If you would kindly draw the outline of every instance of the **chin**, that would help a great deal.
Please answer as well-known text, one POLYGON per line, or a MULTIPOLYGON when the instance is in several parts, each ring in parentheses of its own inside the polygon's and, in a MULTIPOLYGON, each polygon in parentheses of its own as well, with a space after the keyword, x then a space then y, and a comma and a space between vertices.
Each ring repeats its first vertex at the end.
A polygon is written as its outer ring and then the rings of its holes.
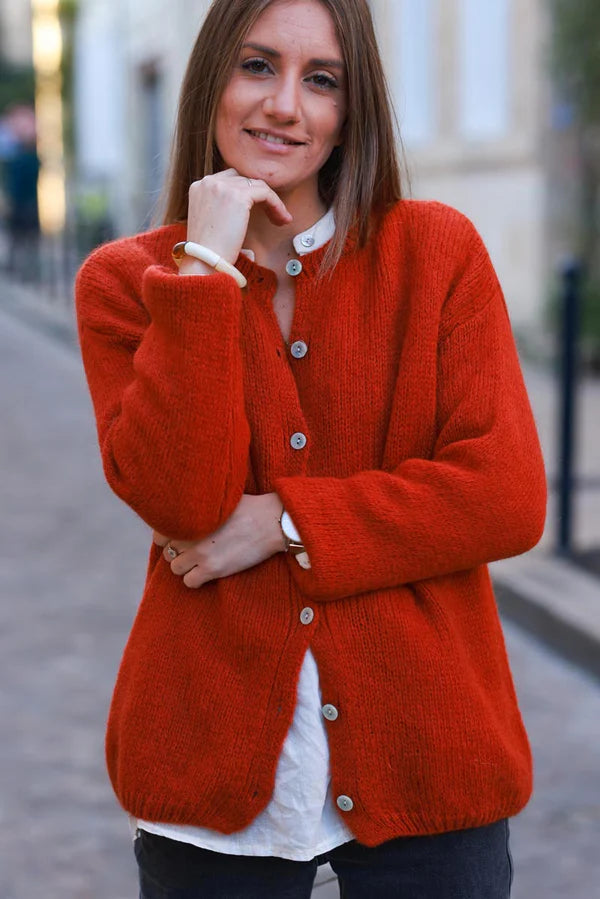
POLYGON ((283 191, 287 193, 294 191, 300 188, 312 186, 316 180, 318 184, 318 172, 314 174, 297 173, 296 178, 282 166, 276 167, 258 163, 247 159, 244 166, 237 169, 246 177, 263 180, 272 189, 277 192, 283 191))
POLYGON ((307 180, 303 179, 293 180, 281 173, 271 173, 267 172, 254 176, 261 178, 273 190, 278 193, 284 193, 288 194, 294 191, 305 189, 312 189, 313 179, 307 180))

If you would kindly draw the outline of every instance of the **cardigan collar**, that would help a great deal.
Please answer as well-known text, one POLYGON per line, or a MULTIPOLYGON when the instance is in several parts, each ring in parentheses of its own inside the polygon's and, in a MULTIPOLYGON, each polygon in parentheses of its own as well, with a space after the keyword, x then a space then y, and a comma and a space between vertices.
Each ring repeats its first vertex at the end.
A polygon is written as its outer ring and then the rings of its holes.
MULTIPOLYGON (((320 219, 308 229, 296 235, 293 239, 294 250, 298 256, 304 256, 319 249, 331 240, 335 233, 335 218, 332 206, 321 219, 320 219)), ((243 248, 240 252, 251 261, 255 263, 255 255, 253 251, 249 249, 243 248)))

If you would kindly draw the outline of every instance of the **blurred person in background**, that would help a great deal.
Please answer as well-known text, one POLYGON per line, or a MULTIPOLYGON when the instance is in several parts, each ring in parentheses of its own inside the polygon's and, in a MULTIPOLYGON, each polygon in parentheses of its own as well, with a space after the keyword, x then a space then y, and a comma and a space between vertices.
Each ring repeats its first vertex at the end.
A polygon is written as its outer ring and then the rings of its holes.
POLYGON ((111 784, 132 821, 142 899, 165 897, 309 897, 319 863, 331 862, 345 898, 506 899, 512 879, 507 819, 521 810, 531 794, 531 756, 510 673, 486 563, 530 549, 541 536, 546 509, 543 462, 501 290, 483 243, 468 219, 446 205, 403 199, 391 111, 368 5, 359 0, 214 0, 198 38, 183 83, 164 226, 108 244, 91 254, 79 273, 76 292, 80 342, 96 416, 104 469, 111 488, 154 530, 145 590, 121 663, 108 723, 106 748, 111 784))
POLYGON ((17 105, 8 110, 3 119, 2 162, 2 185, 5 208, 5 219, 7 234, 6 269, 9 273, 29 278, 35 277, 38 266, 40 229, 39 223, 37 189, 40 166, 36 144, 36 122, 34 109, 25 105, 17 105))

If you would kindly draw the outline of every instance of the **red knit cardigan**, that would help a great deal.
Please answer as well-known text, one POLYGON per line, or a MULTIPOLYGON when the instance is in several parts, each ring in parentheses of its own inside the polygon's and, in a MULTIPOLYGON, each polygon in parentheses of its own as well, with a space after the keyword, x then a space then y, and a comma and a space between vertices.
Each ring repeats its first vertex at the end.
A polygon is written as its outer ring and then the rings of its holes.
POLYGON ((293 717, 297 679, 308 646, 318 663, 323 702, 335 704, 340 716, 327 724, 334 795, 352 799, 340 813, 358 840, 372 846, 388 839, 483 825, 520 811, 531 792, 531 755, 516 700, 486 562, 521 553, 536 544, 544 527, 546 488, 541 453, 501 291, 486 251, 471 223, 456 211, 437 203, 402 201, 392 209, 363 250, 350 239, 332 277, 318 277, 325 248, 303 257, 290 342, 283 341, 271 303, 277 285, 274 273, 240 256, 238 263, 250 282, 243 292, 229 276, 179 277, 169 255, 174 242, 185 238, 185 225, 170 226, 101 247, 86 261, 77 278, 76 296, 81 348, 95 410, 104 469, 110 486, 150 527, 172 538, 201 539, 226 522, 243 494, 277 491, 303 537, 313 565, 308 572, 282 553, 247 571, 189 590, 152 545, 145 591, 121 663, 108 722, 106 748, 109 774, 122 807, 142 819, 210 827, 228 833, 245 827, 269 803, 282 744, 293 717), (296 360, 289 348, 298 339, 308 344, 308 354, 296 360), (308 440, 300 451, 289 440, 300 431, 308 440), (315 612, 310 624, 300 621, 306 607, 315 612))

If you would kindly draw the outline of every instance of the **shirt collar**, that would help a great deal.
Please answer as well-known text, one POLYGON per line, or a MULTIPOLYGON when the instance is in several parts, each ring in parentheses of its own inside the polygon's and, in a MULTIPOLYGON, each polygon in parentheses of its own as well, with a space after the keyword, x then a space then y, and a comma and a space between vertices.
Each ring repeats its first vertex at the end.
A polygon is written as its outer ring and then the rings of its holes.
MULTIPOLYGON (((304 256, 321 248, 334 236, 335 230, 335 219, 333 208, 330 208, 324 216, 308 229, 295 236, 293 239, 294 250, 298 256, 304 256)), ((255 261, 255 255, 253 251, 248 249, 242 249, 240 252, 253 262, 255 261)))

